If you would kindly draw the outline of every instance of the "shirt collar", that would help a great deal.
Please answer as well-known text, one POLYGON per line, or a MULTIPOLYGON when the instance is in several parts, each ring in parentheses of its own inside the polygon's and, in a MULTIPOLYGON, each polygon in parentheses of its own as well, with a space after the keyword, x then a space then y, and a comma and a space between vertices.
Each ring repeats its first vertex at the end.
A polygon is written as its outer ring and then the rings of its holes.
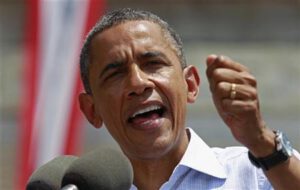
POLYGON ((216 156, 208 145, 190 128, 186 128, 190 134, 190 141, 186 151, 184 155, 179 164, 193 169, 200 172, 213 176, 218 178, 225 179, 227 176, 223 167, 217 159, 216 156))

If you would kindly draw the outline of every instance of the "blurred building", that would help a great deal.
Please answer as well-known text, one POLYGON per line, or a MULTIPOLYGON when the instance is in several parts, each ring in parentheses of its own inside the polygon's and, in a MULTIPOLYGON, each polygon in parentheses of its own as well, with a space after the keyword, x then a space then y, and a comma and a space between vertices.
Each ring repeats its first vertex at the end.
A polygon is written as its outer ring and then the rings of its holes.
MULTIPOLYGON (((128 7, 150 10, 169 22, 172 27, 182 36, 188 63, 197 65, 201 73, 202 79, 201 93, 197 103, 189 107, 189 117, 186 125, 194 128, 211 146, 221 146, 236 145, 229 132, 219 118, 213 105, 208 88, 205 73, 205 59, 208 54, 214 53, 227 55, 249 67, 258 80, 261 103, 261 108, 270 127, 283 129, 287 133, 295 147, 300 151, 300 88, 299 84, 300 78, 300 0, 267 0, 263 1, 255 0, 157 0, 148 1, 144 0, 108 0, 107 4, 109 9, 128 7)), ((0 124, 0 138, 1 142, 0 167, 0 189, 8 190, 13 188, 16 156, 16 148, 20 97, 23 95, 20 89, 22 82, 21 78, 22 64, 22 37, 25 26, 24 21, 25 5, 24 1, 14 0, 0 0, 0 124)), ((94 129, 87 127, 86 133, 83 137, 85 149, 90 149, 100 143, 111 143, 112 141, 105 130, 95 133, 94 129)))

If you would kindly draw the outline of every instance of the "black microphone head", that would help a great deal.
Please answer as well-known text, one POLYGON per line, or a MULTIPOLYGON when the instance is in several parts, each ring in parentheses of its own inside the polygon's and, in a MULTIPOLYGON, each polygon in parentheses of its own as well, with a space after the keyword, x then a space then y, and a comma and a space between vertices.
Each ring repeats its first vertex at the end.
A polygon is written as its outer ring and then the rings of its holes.
POLYGON ((62 187, 63 187, 69 184, 73 184, 77 186, 81 190, 125 190, 130 189, 131 185, 133 181, 133 172, 132 167, 129 161, 125 155, 119 151, 112 149, 106 149, 98 149, 94 151, 88 153, 84 155, 77 160, 73 162, 67 170, 65 175, 62 181, 62 187))
POLYGON ((79 158, 75 156, 60 156, 53 159, 40 167, 32 173, 26 186, 26 190, 56 190, 60 189, 61 182, 66 170, 72 162, 79 158))

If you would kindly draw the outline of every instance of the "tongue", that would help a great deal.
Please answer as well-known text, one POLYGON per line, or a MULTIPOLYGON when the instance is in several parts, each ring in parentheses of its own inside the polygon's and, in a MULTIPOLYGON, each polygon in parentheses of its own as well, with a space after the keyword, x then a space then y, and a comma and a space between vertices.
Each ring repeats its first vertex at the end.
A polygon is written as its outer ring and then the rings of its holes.
POLYGON ((132 123, 135 124, 141 124, 148 121, 157 119, 158 117, 159 119, 159 114, 157 113, 150 113, 152 114, 148 114, 144 116, 145 115, 138 116, 132 120, 132 123))

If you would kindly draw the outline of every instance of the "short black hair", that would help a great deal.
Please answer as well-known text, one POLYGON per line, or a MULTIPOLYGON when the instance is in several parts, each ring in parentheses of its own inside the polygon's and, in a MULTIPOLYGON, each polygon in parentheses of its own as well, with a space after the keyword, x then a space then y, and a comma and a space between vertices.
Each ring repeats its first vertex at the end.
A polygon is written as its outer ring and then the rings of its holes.
POLYGON ((129 8, 124 8, 122 9, 114 10, 106 14, 99 20, 88 34, 81 50, 80 59, 80 68, 81 76, 86 93, 92 94, 88 77, 89 73, 89 67, 90 45, 95 35, 100 33, 107 29, 117 25, 128 21, 143 20, 149 21, 159 25, 166 36, 169 39, 170 43, 175 49, 182 66, 182 68, 186 67, 186 60, 184 54, 182 42, 178 34, 170 27, 168 23, 163 20, 156 15, 148 11, 138 10, 133 9, 129 8))

